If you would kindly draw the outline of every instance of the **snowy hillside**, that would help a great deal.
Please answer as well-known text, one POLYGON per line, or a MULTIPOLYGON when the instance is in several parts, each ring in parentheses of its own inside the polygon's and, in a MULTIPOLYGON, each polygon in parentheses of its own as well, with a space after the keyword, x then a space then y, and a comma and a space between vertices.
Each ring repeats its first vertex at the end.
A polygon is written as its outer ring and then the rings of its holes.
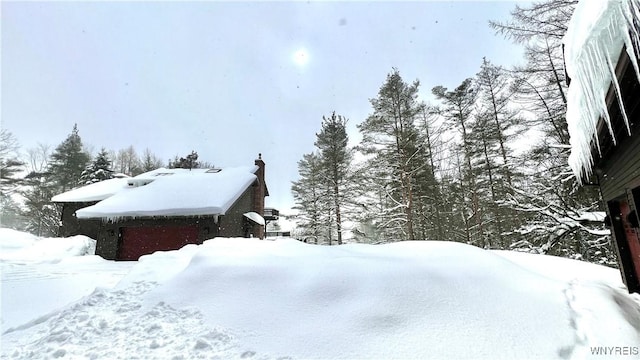
MULTIPOLYGON (((39 240, 31 238, 21 250, 22 258, 16 255, 22 234, 0 229, 0 244, 12 244, 13 258, 2 258, 2 358, 146 358, 169 359, 213 358, 312 358, 351 359, 364 358, 443 359, 561 359, 602 358, 592 353, 610 347, 636 354, 640 347, 640 309, 637 296, 627 295, 616 270, 576 261, 538 255, 487 251, 457 242, 405 242, 382 245, 349 245, 330 247, 309 245, 290 239, 267 240, 218 238, 177 250, 144 256, 137 262, 110 262, 94 256, 69 256, 53 262, 36 260, 29 252, 37 252, 39 240)), ((55 239, 62 246, 73 239, 55 239)))

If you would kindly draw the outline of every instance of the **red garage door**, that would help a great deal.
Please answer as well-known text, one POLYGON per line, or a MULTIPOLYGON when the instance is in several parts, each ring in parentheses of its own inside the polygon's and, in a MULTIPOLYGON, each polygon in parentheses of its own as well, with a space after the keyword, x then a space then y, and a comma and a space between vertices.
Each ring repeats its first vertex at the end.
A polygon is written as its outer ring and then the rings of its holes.
POLYGON ((122 242, 119 248, 118 257, 119 260, 137 260, 140 256, 163 250, 175 250, 180 248, 187 244, 192 244, 197 243, 198 237, 198 229, 194 226, 168 226, 164 227, 130 227, 122 229, 122 242))

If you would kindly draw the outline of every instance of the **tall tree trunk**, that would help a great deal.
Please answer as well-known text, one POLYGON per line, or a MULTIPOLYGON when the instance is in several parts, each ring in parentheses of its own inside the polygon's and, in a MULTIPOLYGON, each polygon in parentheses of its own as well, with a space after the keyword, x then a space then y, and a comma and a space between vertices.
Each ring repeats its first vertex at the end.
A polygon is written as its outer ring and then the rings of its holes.
MULTIPOLYGON (((493 177, 492 167, 491 169, 490 161, 484 128, 481 134, 483 145, 483 151, 485 159, 486 167, 487 174, 489 178, 490 189, 491 195, 494 211, 493 210, 496 221, 496 223, 498 230, 498 235, 500 243, 500 247, 502 247, 504 243, 502 226, 502 220, 497 207, 497 199, 493 177)), ((490 240, 484 245, 490 248, 491 246, 490 240)))
POLYGON ((444 236, 442 228, 442 223, 440 210, 440 206, 443 205, 440 196, 440 191, 439 184, 435 181, 436 177, 435 170, 435 164, 433 158, 433 152, 429 128, 426 115, 423 109, 423 117, 426 136, 428 155, 430 163, 430 169, 431 175, 434 180, 435 191, 434 192, 435 211, 436 217, 435 221, 436 225, 438 240, 443 240, 444 236))
POLYGON ((549 122, 553 127, 558 137, 559 144, 568 144, 568 135, 566 135, 556 122, 549 106, 547 102, 542 95, 534 85, 525 80, 523 80, 536 94, 539 99, 544 107, 547 113, 549 122))
POLYGON ((411 177, 407 169, 408 165, 408 157, 403 148, 405 131, 403 124, 403 120, 401 112, 401 107, 400 98, 396 99, 395 118, 395 126, 396 132, 395 137, 398 162, 400 173, 400 177, 402 200, 405 207, 404 212, 405 212, 407 237, 410 240, 415 240, 415 236, 413 226, 412 205, 413 207, 413 197, 411 185, 411 177))
POLYGON ((409 176, 406 176, 407 182, 408 199, 406 212, 407 218, 407 227, 409 240, 415 240, 416 238, 414 230, 413 217, 413 192, 411 184, 411 180, 409 176))
POLYGON ((478 193, 475 177, 471 163, 471 151, 469 145, 468 138, 468 134, 466 130, 466 126, 464 122, 464 118, 462 109, 459 109, 459 114, 458 119, 462 128, 463 132, 463 146, 465 154, 465 161, 467 168, 470 184, 471 195, 472 209, 473 216, 475 219, 476 224, 479 228, 481 238, 483 233, 482 222, 480 216, 478 193))
MULTIPOLYGON (((505 142, 504 137, 501 126, 493 87, 489 85, 491 99, 492 101, 493 119, 495 123, 496 127, 497 135, 499 141, 499 145, 501 154, 505 168, 505 172, 507 180, 509 186, 508 190, 511 194, 512 181, 511 172, 504 143, 505 142)), ((483 142, 484 140, 484 134, 483 136, 483 142)))
POLYGON ((557 86, 560 95, 564 104, 566 105, 567 103, 566 97, 564 91, 562 81, 561 81, 554 63, 553 62, 552 56, 551 49, 548 43, 548 41, 545 37, 545 45, 546 43, 545 54, 546 54, 550 64, 554 77, 556 86, 557 86))
MULTIPOLYGON (((339 246, 343 243, 342 237, 341 216, 339 196, 339 187, 337 181, 334 181, 334 203, 336 215, 337 240, 339 246)), ((338 169, 334 168, 334 179, 338 178, 337 170, 338 169)))

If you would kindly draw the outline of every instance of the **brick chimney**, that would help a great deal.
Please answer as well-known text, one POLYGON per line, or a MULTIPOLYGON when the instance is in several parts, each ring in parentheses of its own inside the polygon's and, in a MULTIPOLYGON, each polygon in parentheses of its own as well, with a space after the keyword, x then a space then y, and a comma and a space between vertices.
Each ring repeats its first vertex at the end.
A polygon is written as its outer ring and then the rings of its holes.
MULTIPOLYGON (((254 163, 258 168, 255 173, 257 177, 257 184, 254 185, 253 198, 253 211, 264 217, 264 199, 268 194, 265 181, 265 164, 260 153, 254 163)), ((253 235, 254 237, 262 239, 264 238, 265 227, 261 226, 254 226, 253 235)))

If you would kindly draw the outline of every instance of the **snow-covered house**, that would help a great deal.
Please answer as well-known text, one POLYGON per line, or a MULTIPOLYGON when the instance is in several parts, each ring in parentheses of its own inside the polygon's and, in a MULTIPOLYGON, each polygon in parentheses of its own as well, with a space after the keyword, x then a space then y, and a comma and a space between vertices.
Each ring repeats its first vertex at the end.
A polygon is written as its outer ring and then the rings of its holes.
POLYGON ((265 164, 260 155, 253 166, 218 169, 158 169, 134 177, 112 179, 74 189, 54 197, 52 201, 63 205, 61 235, 66 236, 82 234, 97 239, 96 254, 108 259, 137 260, 140 256, 160 250, 174 250, 191 243, 199 244, 206 240, 217 236, 226 237, 264 237, 264 197, 269 195, 264 179, 265 164))
POLYGON ((640 70, 639 66, 640 42, 640 0, 613 0, 609 1, 580 1, 575 10, 564 39, 566 72, 570 80, 567 101, 567 121, 571 137, 571 154, 569 161, 575 175, 581 182, 597 184, 600 188, 607 212, 623 278, 630 292, 640 292, 640 235, 638 211, 640 207, 640 70))

